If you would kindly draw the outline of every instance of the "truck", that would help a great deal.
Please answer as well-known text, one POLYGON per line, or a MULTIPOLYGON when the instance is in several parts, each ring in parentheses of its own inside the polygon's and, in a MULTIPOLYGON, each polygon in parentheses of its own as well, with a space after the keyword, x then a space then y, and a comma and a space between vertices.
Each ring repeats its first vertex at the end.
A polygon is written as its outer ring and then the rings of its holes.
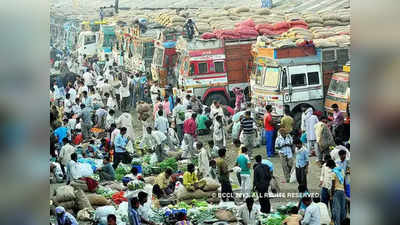
POLYGON ((217 39, 207 39, 207 40, 196 38, 191 41, 189 41, 182 37, 180 37, 177 42, 178 61, 176 67, 176 73, 178 76, 178 86, 183 94, 194 95, 198 97, 207 105, 211 105, 214 100, 218 101, 224 105, 233 105, 235 97, 232 90, 236 87, 242 88, 245 93, 249 93, 249 77, 252 64, 252 57, 250 53, 251 47, 256 40, 246 39, 227 40, 217 39))
POLYGON ((92 31, 83 31, 79 33, 79 35, 77 45, 77 51, 79 56, 81 56, 85 55, 89 57, 91 57, 95 56, 97 52, 97 48, 98 40, 96 33, 92 31))
POLYGON ((102 24, 101 23, 100 28, 98 35, 98 41, 97 54, 100 61, 105 61, 106 55, 111 56, 112 56, 112 50, 116 40, 115 30, 114 29, 114 25, 110 24, 102 24))
POLYGON ((174 67, 177 61, 178 55, 176 51, 176 44, 177 38, 182 34, 173 29, 168 29, 168 28, 159 33, 159 37, 155 40, 154 45, 154 51, 153 60, 151 66, 152 80, 159 83, 160 87, 164 87, 168 84, 173 84, 174 87, 177 81, 174 71, 174 67))
POLYGON ((327 94, 325 98, 325 109, 327 113, 328 117, 333 117, 333 109, 330 107, 334 104, 337 104, 339 106, 339 110, 343 112, 345 116, 345 124, 350 124, 350 112, 349 114, 350 108, 350 65, 344 65, 342 71, 334 73, 332 76, 327 94))
POLYGON ((295 127, 300 127, 301 111, 302 105, 306 108, 311 107, 315 110, 324 111, 324 89, 329 83, 329 79, 332 73, 336 72, 340 65, 344 60, 348 61, 348 48, 335 48, 325 49, 315 48, 314 46, 285 48, 277 49, 258 46, 254 45, 252 52, 254 59, 253 69, 252 67, 250 86, 251 85, 252 102, 259 112, 263 114, 266 103, 272 105, 273 109, 272 115, 279 118, 283 115, 285 106, 289 108, 295 120, 295 127))

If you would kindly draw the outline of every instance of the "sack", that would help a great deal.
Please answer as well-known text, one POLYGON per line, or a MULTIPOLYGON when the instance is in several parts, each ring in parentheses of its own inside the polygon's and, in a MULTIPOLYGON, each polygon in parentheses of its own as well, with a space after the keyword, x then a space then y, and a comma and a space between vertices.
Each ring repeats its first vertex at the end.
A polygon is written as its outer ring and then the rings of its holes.
POLYGON ((104 196, 96 194, 89 194, 88 196, 87 194, 87 199, 88 199, 91 205, 96 206, 104 206, 109 204, 109 202, 104 196))
POLYGON ((271 180, 271 191, 272 193, 276 193, 280 192, 280 189, 278 181, 274 175, 271 180))
POLYGON ((90 221, 92 218, 93 209, 86 208, 81 210, 77 213, 77 219, 80 221, 90 221))
POLYGON ((60 202, 55 202, 56 207, 57 206, 61 206, 65 208, 66 210, 71 209, 73 210, 76 209, 76 204, 74 200, 70 201, 60 202))
POLYGON ((293 167, 290 174, 290 178, 289 183, 296 183, 297 181, 296 176, 295 167, 293 167))
POLYGON ((207 32, 207 33, 202 34, 201 38, 202 37, 204 39, 210 39, 215 38, 218 36, 216 34, 207 32))
POLYGON ((114 214, 115 216, 115 211, 116 211, 114 207, 115 206, 102 206, 104 207, 100 207, 96 209, 95 216, 96 219, 99 220, 102 218, 106 217, 110 214, 114 214))
POLYGON ((215 217, 219 220, 230 222, 238 221, 237 220, 237 219, 233 213, 231 211, 223 209, 220 209, 215 212, 215 217))
POLYGON ((81 210, 87 208, 92 209, 92 206, 89 200, 82 190, 81 189, 77 189, 79 190, 75 191, 77 207, 81 210))
POLYGON ((64 202, 68 201, 75 200, 76 197, 74 193, 74 188, 72 186, 66 185, 64 186, 58 187, 56 190, 56 196, 55 201, 60 202, 64 202))
POLYGON ((80 189, 84 191, 85 192, 89 192, 88 186, 87 185, 85 181, 80 180, 77 180, 73 181, 69 184, 76 189, 80 189))
POLYGON ((207 177, 200 180, 206 182, 206 184, 203 188, 204 191, 214 191, 218 190, 218 189, 220 186, 220 184, 215 180, 209 177, 207 177))
POLYGON ((131 140, 130 139, 126 146, 126 151, 129 153, 134 153, 134 150, 133 145, 131 140))

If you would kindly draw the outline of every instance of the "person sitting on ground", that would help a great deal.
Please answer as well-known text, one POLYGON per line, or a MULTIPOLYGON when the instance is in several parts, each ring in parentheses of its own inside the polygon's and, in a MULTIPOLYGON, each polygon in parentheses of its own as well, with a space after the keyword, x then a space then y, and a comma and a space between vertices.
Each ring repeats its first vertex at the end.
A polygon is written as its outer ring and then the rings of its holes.
POLYGON ((173 192, 173 185, 171 185, 172 181, 171 178, 171 174, 172 176, 173 172, 171 168, 167 168, 165 172, 160 173, 155 179, 155 184, 158 184, 164 195, 165 194, 167 196, 173 192))
POLYGON ((323 225, 327 225, 331 224, 331 218, 330 218, 327 205, 324 203, 320 201, 322 200, 318 197, 313 198, 313 200, 320 210, 320 224, 323 225))
POLYGON ((138 197, 140 205, 138 209, 138 211, 141 223, 145 224, 154 225, 156 224, 150 220, 149 217, 149 213, 148 215, 149 209, 145 205, 148 199, 148 194, 142 191, 141 190, 138 194, 138 197))
POLYGON ((117 225, 116 220, 116 216, 113 214, 109 214, 107 217, 107 225, 117 225))
POLYGON ((306 208, 306 206, 302 200, 302 198, 309 195, 310 194, 307 189, 305 185, 299 185, 298 187, 299 195, 300 199, 298 205, 299 213, 300 215, 304 215, 306 208))
POLYGON ((213 158, 213 160, 210 160, 209 164, 210 170, 209 175, 212 179, 217 180, 218 180, 217 177, 218 179, 217 170, 216 162, 213 158))
POLYGON ((129 217, 129 224, 132 225, 141 225, 140 218, 138 211, 140 205, 139 200, 137 197, 134 197, 130 199, 131 203, 131 208, 130 208, 128 213, 129 217))
POLYGON ((145 182, 145 180, 143 179, 144 178, 138 175, 138 171, 137 167, 132 167, 131 171, 132 172, 124 177, 128 177, 132 179, 133 180, 139 180, 143 182, 145 182))
POLYGON ((98 158, 100 155, 98 151, 96 146, 95 145, 94 140, 90 140, 89 143, 88 147, 86 151, 87 156, 91 158, 98 158))
POLYGON ((157 209, 159 209, 161 207, 160 204, 160 198, 162 198, 163 194, 161 189, 160 186, 161 185, 155 184, 153 187, 152 193, 153 193, 151 200, 152 204, 152 208, 157 209))
POLYGON ((289 212, 289 216, 285 218, 282 222, 283 225, 300 225, 300 221, 302 220, 302 216, 298 214, 298 209, 295 205, 289 212))
POLYGON ((78 223, 74 216, 67 212, 66 211, 64 207, 60 206, 59 206, 55 209, 56 213, 56 217, 57 225, 78 225, 78 223))
POLYGON ((301 222, 302 225, 319 225, 321 224, 320 219, 320 209, 317 204, 316 204, 312 201, 311 197, 307 196, 302 198, 302 202, 307 206, 303 220, 301 222))
POLYGON ((188 165, 187 168, 188 171, 185 172, 183 176, 183 184, 185 187, 187 191, 195 191, 195 190, 203 188, 206 183, 202 182, 199 182, 197 175, 195 172, 195 167, 192 163, 188 165))
POLYGON ((114 168, 113 168, 109 158, 107 157, 103 159, 103 165, 102 167, 97 169, 99 172, 100 180, 103 181, 111 181, 115 180, 115 173, 114 168))
POLYGON ((182 212, 178 212, 176 216, 178 221, 175 225, 192 225, 192 223, 191 222, 187 220, 186 214, 182 212))

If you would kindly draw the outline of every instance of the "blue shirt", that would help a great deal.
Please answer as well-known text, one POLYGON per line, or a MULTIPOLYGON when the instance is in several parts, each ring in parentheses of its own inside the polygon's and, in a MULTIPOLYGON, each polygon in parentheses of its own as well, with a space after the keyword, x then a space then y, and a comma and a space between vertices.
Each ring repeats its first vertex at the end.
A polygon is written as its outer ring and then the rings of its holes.
POLYGON ((273 163, 270 161, 266 159, 263 159, 262 162, 262 164, 267 165, 270 169, 271 172, 273 172, 274 168, 273 163))
POLYGON ((344 160, 343 162, 340 160, 339 160, 334 163, 336 163, 336 167, 337 166, 343 167, 342 168, 345 174, 348 166, 348 160, 344 160))
POLYGON ((126 150, 124 149, 126 146, 128 141, 127 138, 120 134, 118 134, 114 141, 115 148, 115 152, 120 152, 118 153, 126 152, 126 150))
POLYGON ((85 124, 90 124, 91 122, 91 112, 89 107, 85 107, 80 113, 79 116, 85 124))
POLYGON ((289 135, 288 134, 285 138, 280 135, 279 134, 275 142, 275 149, 276 149, 283 155, 288 157, 286 158, 291 158, 293 157, 292 150, 292 142, 293 144, 292 137, 289 135))
POLYGON ((129 219, 130 225, 139 225, 141 224, 139 219, 139 215, 137 211, 133 208, 131 208, 130 211, 129 219))
POLYGON ((62 143, 63 138, 67 137, 68 132, 68 128, 66 127, 58 127, 54 132, 54 134, 58 137, 58 141, 61 145, 62 143))
POLYGON ((302 148, 296 151, 296 168, 300 168, 305 167, 309 160, 308 152, 303 146, 302 148))

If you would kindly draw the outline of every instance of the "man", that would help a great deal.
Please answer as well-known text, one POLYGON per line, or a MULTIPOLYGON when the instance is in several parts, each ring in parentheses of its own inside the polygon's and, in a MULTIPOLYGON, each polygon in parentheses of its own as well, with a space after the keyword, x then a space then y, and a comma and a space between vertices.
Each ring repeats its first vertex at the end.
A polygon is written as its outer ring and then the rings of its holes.
POLYGON ((229 177, 229 173, 233 170, 229 170, 227 164, 225 160, 226 152, 226 148, 222 148, 218 150, 218 152, 219 158, 217 158, 216 163, 218 170, 218 181, 220 182, 221 186, 221 196, 223 201, 234 201, 232 188, 229 177))
MULTIPOLYGON (((150 88, 150 93, 151 99, 153 104, 157 103, 158 98, 157 100, 158 96, 159 98, 159 87, 157 82, 153 82, 153 83, 150 88)), ((138 74, 137 74, 138 76, 140 75, 138 74)))
POLYGON ((117 225, 116 220, 116 216, 113 214, 109 214, 107 217, 107 225, 117 225))
POLYGON ((167 168, 165 172, 160 173, 155 179, 155 184, 159 185, 160 188, 166 196, 172 193, 173 191, 171 183, 172 183, 171 174, 172 176, 173 172, 171 168, 167 168))
POLYGON ((329 147, 334 145, 334 140, 332 134, 327 125, 327 121, 328 121, 326 116, 322 116, 320 120, 315 126, 315 130, 316 142, 318 146, 318 149, 320 153, 318 158, 321 163, 322 161, 328 153, 329 149, 329 147))
POLYGON ((67 183, 65 184, 69 185, 71 181, 78 179, 80 177, 79 174, 79 166, 77 162, 77 155, 75 152, 71 154, 71 159, 67 164, 67 183))
POLYGON ((275 142, 275 149, 277 149, 279 153, 284 174, 285 179, 288 184, 290 180, 290 175, 293 165, 293 151, 292 153, 293 142, 292 138, 290 134, 288 134, 288 130, 285 128, 280 128, 278 131, 278 136, 275 142))
POLYGON ((103 166, 99 168, 97 168, 97 171, 99 171, 100 180, 103 181, 111 181, 115 180, 115 173, 114 169, 111 164, 110 158, 109 157, 105 157, 103 160, 103 166))
POLYGON ((99 128, 104 129, 105 127, 106 117, 107 119, 108 114, 107 109, 106 111, 104 106, 96 110, 95 114, 96 118, 96 127, 99 128))
POLYGON ((321 172, 320 179, 321 195, 320 193, 321 198, 321 202, 327 205, 328 207, 328 204, 332 205, 331 198, 332 200, 329 190, 331 190, 332 184, 332 180, 334 175, 332 171, 336 166, 336 164, 328 155, 325 160, 326 162, 322 167, 321 172))
POLYGON ((70 95, 68 92, 65 97, 64 104, 64 116, 65 114, 68 118, 71 115, 72 111, 72 105, 73 105, 71 101, 70 95))
POLYGON ((342 149, 345 153, 345 159, 346 161, 350 160, 350 153, 348 149, 344 146, 340 139, 341 138, 335 138, 335 142, 336 146, 335 147, 330 153, 331 158, 336 162, 341 161, 340 158, 340 154, 339 154, 342 149))
POLYGON ((321 203, 321 199, 317 197, 313 198, 313 200, 320 210, 320 224, 323 225, 330 225, 331 223, 331 219, 329 214, 327 205, 322 202, 321 203))
POLYGON ((121 85, 119 89, 120 96, 121 98, 121 111, 126 112, 130 111, 129 110, 128 108, 129 106, 129 99, 130 95, 129 88, 129 84, 128 86, 129 81, 123 82, 125 81, 121 81, 121 85))
POLYGON ((117 128, 115 123, 113 123, 112 125, 111 123, 110 130, 110 141, 113 146, 115 145, 114 143, 116 138, 118 135, 119 133, 120 135, 120 129, 117 128))
POLYGON ((333 104, 331 107, 333 110, 334 111, 333 116, 332 129, 335 133, 336 128, 337 128, 342 125, 343 125, 344 121, 344 116, 342 110, 341 112, 337 104, 333 104))
POLYGON ((303 220, 301 222, 302 225, 321 225, 320 218, 320 209, 318 205, 313 202, 312 201, 311 197, 310 197, 307 196, 302 198, 302 202, 307 206, 303 220))
POLYGON ((74 102, 77 96, 77 93, 75 89, 73 89, 75 88, 71 86, 69 90, 68 91, 69 96, 70 94, 70 98, 71 102, 74 102))
POLYGON ((84 82, 89 89, 93 88, 95 80, 95 78, 91 71, 89 70, 91 69, 87 69, 85 73, 83 75, 84 82))
POLYGON ((243 135, 243 144, 249 151, 248 156, 249 154, 250 160, 252 157, 252 149, 254 146, 254 140, 256 136, 255 122, 253 118, 251 118, 251 113, 249 110, 245 112, 245 117, 240 120, 240 124, 241 124, 239 133, 243 135))
POLYGON ((341 225, 341 223, 346 217, 346 201, 344 189, 345 185, 345 171, 341 166, 337 166, 337 167, 333 169, 333 173, 334 173, 332 181, 331 196, 333 196, 332 209, 332 221, 333 219, 335 225, 341 225))
POLYGON ((93 101, 91 96, 88 96, 88 92, 87 91, 83 91, 82 94, 83 96, 82 100, 82 104, 83 104, 88 108, 91 110, 93 107, 93 101))
POLYGON ((153 131, 151 127, 147 127, 147 132, 152 134, 150 135, 155 138, 154 139, 156 142, 155 151, 157 155, 158 161, 160 162, 164 160, 166 156, 166 153, 165 153, 163 148, 166 143, 167 145, 167 139, 168 141, 167 135, 162 132, 155 129, 153 131))
POLYGON ((109 93, 105 93, 106 103, 107 110, 108 109, 116 110, 118 106, 117 103, 109 93))
POLYGON ((153 111, 153 119, 155 120, 158 115, 158 111, 162 108, 162 104, 161 99, 160 97, 156 97, 156 103, 152 103, 154 104, 153 111))
POLYGON ((196 119, 197 131, 199 135, 204 135, 209 134, 209 129, 206 124, 206 120, 207 121, 210 119, 204 114, 203 113, 202 109, 199 109, 199 114, 196 119))
POLYGON ((209 161, 209 155, 206 149, 204 148, 203 147, 203 143, 199 141, 196 144, 197 151, 201 152, 199 154, 198 160, 199 164, 199 171, 201 176, 203 177, 207 177, 210 170, 209 161))
POLYGON ((140 80, 139 73, 136 73, 134 77, 132 77, 130 82, 131 102, 131 106, 134 108, 132 109, 136 109, 136 107, 140 91, 140 80))
POLYGON ((199 101, 195 95, 193 95, 192 97, 191 95, 190 105, 192 105, 192 108, 194 112, 198 113, 202 106, 201 102, 199 101))
POLYGON ((128 112, 123 112, 116 120, 116 124, 120 126, 118 127, 126 127, 127 129, 127 137, 131 138, 130 139, 130 140, 134 140, 135 137, 134 132, 132 121, 132 115, 128 112))
POLYGON ((189 156, 189 158, 194 157, 194 150, 193 148, 194 138, 196 138, 196 134, 197 126, 195 120, 197 115, 195 114, 197 113, 193 113, 191 117, 191 118, 188 119, 184 121, 184 140, 186 145, 188 145, 188 149, 186 154, 186 158, 188 154, 189 156))
POLYGON ((319 153, 317 142, 316 144, 315 125, 319 122, 316 115, 313 115, 313 110, 310 106, 305 112, 306 116, 305 117, 305 126, 307 138, 307 149, 310 154, 311 154, 312 147, 313 148, 317 156, 317 162, 319 161, 320 155, 320 151, 319 153))
POLYGON ((65 168, 66 168, 68 163, 71 159, 71 155, 75 152, 75 148, 70 144, 68 138, 64 137, 66 138, 63 138, 63 146, 60 151, 59 158, 59 160, 64 177, 66 177, 66 173, 65 168))
POLYGON ((246 147, 242 147, 241 149, 242 153, 240 154, 236 160, 236 164, 241 168, 240 174, 241 192, 243 196, 241 197, 245 198, 250 197, 250 190, 251 192, 250 185, 250 168, 251 164, 249 158, 247 154, 248 150, 246 147))
POLYGON ((300 186, 302 185, 306 187, 306 190, 308 190, 307 185, 307 172, 309 161, 309 153, 306 148, 303 147, 302 143, 299 139, 295 139, 294 142, 295 147, 296 145, 296 178, 299 185, 300 186))
POLYGON ((103 7, 100 7, 100 13, 99 11, 100 15, 100 21, 103 21, 104 15, 103 7))
POLYGON ((154 128, 160 131, 166 135, 168 135, 169 122, 167 118, 164 115, 163 111, 161 110, 159 110, 158 113, 158 117, 155 119, 154 124, 154 128))
POLYGON ((191 95, 187 94, 184 99, 183 102, 183 104, 186 108, 189 104, 190 106, 190 96, 191 95))
POLYGON ((78 225, 78 223, 74 216, 69 213, 65 211, 64 207, 60 206, 59 206, 55 208, 56 213, 56 217, 57 225, 78 225))
POLYGON ((116 119, 115 118, 115 112, 112 108, 108 113, 105 120, 105 129, 108 130, 111 128, 111 124, 115 123, 116 119))
POLYGON ((68 121, 67 119, 63 121, 63 126, 61 126, 54 130, 54 135, 58 138, 58 142, 61 146, 63 143, 63 139, 67 137, 68 139, 68 132, 69 134, 68 127, 68 121))
POLYGON ((245 199, 246 203, 239 207, 237 215, 237 217, 242 219, 244 225, 256 225, 258 220, 257 219, 258 213, 254 206, 254 199, 251 197, 249 197, 245 199))
POLYGON ((184 131, 183 133, 183 127, 185 119, 185 106, 181 103, 181 99, 177 97, 176 101, 176 105, 174 109, 173 110, 173 117, 175 118, 175 122, 178 136, 180 143, 181 141, 182 143, 184 131))
POLYGON ((107 104, 107 98, 105 94, 108 93, 112 93, 113 88, 111 84, 109 84, 109 80, 107 79, 105 79, 103 84, 102 85, 100 89, 102 98, 103 98, 105 104, 106 102, 107 104))
POLYGON ((129 219, 129 224, 132 225, 141 225, 140 218, 138 211, 140 205, 139 200, 137 197, 132 197, 134 198, 130 199, 131 204, 131 208, 130 208, 128 213, 129 219))
POLYGON ((217 115, 214 121, 213 128, 213 138, 215 145, 219 148, 224 148, 226 145, 226 137, 224 125, 222 119, 223 118, 219 115, 217 115))
POLYGON ((291 134, 293 130, 293 126, 294 122, 293 118, 290 115, 290 108, 285 106, 284 116, 281 119, 280 124, 280 128, 284 128, 289 133, 287 134, 291 134))
POLYGON ((191 40, 193 39, 193 36, 195 32, 195 29, 198 33, 198 29, 196 25, 190 17, 184 25, 184 28, 186 32, 187 36, 188 34, 188 39, 191 40))
POLYGON ((78 114, 79 114, 81 110, 80 107, 80 99, 78 98, 77 97, 74 101, 73 105, 72 106, 72 113, 77 115, 78 114))
POLYGON ((104 69, 105 68, 104 74, 103 74, 105 79, 111 82, 114 80, 114 77, 112 73, 113 73, 112 66, 111 66, 106 67, 105 65, 104 69))
POLYGON ((149 214, 148 212, 152 209, 147 208, 149 207, 145 205, 147 203, 148 199, 148 195, 146 192, 140 191, 138 194, 138 198, 140 206, 139 205, 138 211, 141 223, 145 224, 154 225, 156 224, 152 221, 150 221, 149 214))
POLYGON ((272 107, 271 105, 267 105, 266 107, 266 111, 267 111, 264 117, 264 126, 265 132, 266 146, 266 150, 268 158, 273 157, 274 153, 273 145, 274 127, 272 124, 272 116, 271 111, 272 113, 272 107))
POLYGON ((88 141, 90 137, 90 131, 89 133, 91 126, 91 112, 89 108, 84 105, 86 104, 81 104, 81 111, 78 115, 82 122, 81 124, 81 128, 83 136, 84 141, 88 141))
POLYGON ((263 164, 262 163, 262 156, 258 154, 255 158, 256 160, 256 164, 254 167, 254 175, 253 190, 257 191, 261 208, 260 211, 263 213, 269 214, 270 212, 271 207, 268 195, 268 189, 272 176, 270 170, 270 169, 267 165, 263 164))
POLYGON ((126 146, 129 140, 128 139, 125 135, 127 131, 127 129, 126 127, 122 127, 120 130, 120 134, 117 135, 114 141, 115 150, 114 155, 114 162, 113 166, 115 170, 116 169, 121 161, 126 157, 126 152, 127 154, 126 147, 126 146))
POLYGON ((203 188, 206 183, 202 182, 199 182, 197 175, 195 172, 195 168, 194 164, 190 163, 192 164, 188 164, 187 169, 183 176, 183 184, 187 191, 195 191, 195 190, 203 188))

